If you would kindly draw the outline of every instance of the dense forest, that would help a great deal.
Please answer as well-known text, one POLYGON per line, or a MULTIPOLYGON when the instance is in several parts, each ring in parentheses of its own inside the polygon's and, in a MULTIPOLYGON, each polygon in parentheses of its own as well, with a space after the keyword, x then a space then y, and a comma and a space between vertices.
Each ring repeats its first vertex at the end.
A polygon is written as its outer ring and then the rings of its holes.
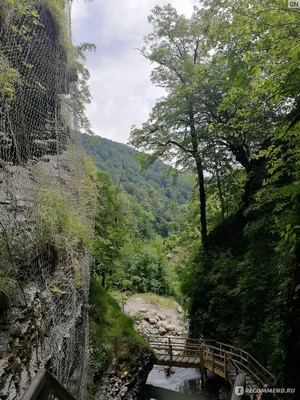
POLYGON ((138 51, 153 65, 152 80, 154 85, 164 88, 166 94, 156 102, 147 121, 140 127, 133 127, 130 139, 132 145, 148 153, 147 162, 158 158, 194 175, 197 182, 189 212, 194 216, 186 226, 183 236, 191 229, 198 232, 198 236, 186 243, 183 259, 178 270, 184 296, 191 318, 191 333, 197 337, 200 333, 219 340, 233 343, 247 350, 274 373, 281 384, 295 386, 299 379, 300 329, 300 317, 299 186, 299 73, 299 10, 288 9, 285 1, 224 1, 214 0, 201 2, 201 7, 195 9, 190 19, 180 14, 170 5, 155 7, 148 19, 153 31, 144 38, 144 45, 138 51))
POLYGON ((179 234, 188 216, 188 199, 192 197, 193 189, 192 178, 185 174, 179 176, 177 171, 160 162, 143 169, 137 158, 143 155, 129 146, 106 139, 93 136, 83 135, 83 144, 86 151, 92 158, 99 171, 97 177, 97 184, 99 199, 96 216, 94 250, 94 276, 100 276, 104 287, 109 290, 119 290, 130 293, 150 291, 157 294, 174 296, 178 299, 182 297, 177 276, 177 269, 174 259, 178 259, 183 252, 183 248, 179 234))
POLYGON ((87 135, 83 135, 83 145, 87 153, 92 156, 96 166, 103 172, 110 176, 113 184, 123 192, 127 193, 126 197, 135 208, 137 213, 142 213, 140 221, 144 220, 145 224, 145 235, 151 236, 154 232, 162 237, 166 237, 178 231, 182 222, 187 214, 187 209, 186 204, 193 191, 192 176, 184 175, 179 175, 175 169, 171 169, 161 162, 157 162, 146 169, 142 167, 139 161, 141 154, 129 146, 106 139, 87 135))

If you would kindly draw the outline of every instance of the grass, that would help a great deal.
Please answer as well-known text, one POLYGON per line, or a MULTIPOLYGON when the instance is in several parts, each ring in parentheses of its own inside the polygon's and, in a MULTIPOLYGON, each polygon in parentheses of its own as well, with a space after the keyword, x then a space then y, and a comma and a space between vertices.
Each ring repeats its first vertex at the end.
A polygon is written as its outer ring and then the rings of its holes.
POLYGON ((126 293, 114 290, 115 291, 110 291, 109 293, 119 304, 123 301, 127 301, 128 298, 141 298, 143 299, 150 304, 151 304, 157 307, 161 307, 168 308, 174 310, 176 310, 178 304, 175 299, 171 297, 167 297, 155 294, 150 292, 146 293, 136 293, 128 297, 126 293))
POLYGON ((115 290, 111 290, 113 291, 109 291, 110 296, 112 296, 119 304, 123 301, 125 301, 129 298, 128 297, 126 293, 115 290))
POLYGON ((148 348, 147 342, 134 329, 134 320, 122 313, 120 306, 114 298, 106 292, 97 279, 92 279, 90 290, 90 302, 91 306, 90 313, 90 338, 92 350, 91 365, 91 373, 94 384, 100 379, 103 373, 113 360, 116 360, 119 367, 123 371, 128 370, 135 365, 142 355, 148 348))
POLYGON ((147 302, 157 307, 162 307, 171 309, 176 310, 177 304, 177 303, 173 298, 161 296, 157 295, 153 293, 136 293, 138 294, 134 294, 131 298, 137 298, 139 297, 143 299, 147 302))

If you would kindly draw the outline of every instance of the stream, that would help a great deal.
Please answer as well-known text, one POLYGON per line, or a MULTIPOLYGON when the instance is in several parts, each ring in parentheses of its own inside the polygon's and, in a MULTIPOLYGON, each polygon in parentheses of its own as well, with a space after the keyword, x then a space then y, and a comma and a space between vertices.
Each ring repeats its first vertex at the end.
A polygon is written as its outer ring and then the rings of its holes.
POLYGON ((218 390, 201 389, 201 382, 199 370, 186 368, 174 368, 175 373, 167 377, 162 366, 155 366, 149 375, 146 384, 146 393, 150 399, 161 400, 219 400, 218 390))
MULTIPOLYGON (((201 389, 201 378, 199 369, 187 368, 174 368, 175 373, 167 377, 164 371, 164 367, 160 366, 154 366, 148 377, 146 384, 141 393, 140 399, 145 400, 213 400, 228 399, 228 394, 219 395, 219 390, 224 383, 219 380, 215 375, 213 376, 207 371, 208 378, 205 385, 205 389, 201 389)), ((135 326, 136 330, 146 337, 155 337, 160 339, 163 344, 166 340, 166 335, 171 337, 175 336, 178 340, 188 336, 188 322, 187 317, 179 304, 174 301, 171 305, 166 306, 164 298, 151 294, 150 302, 145 294, 139 294, 139 296, 132 296, 128 298, 124 306, 125 313, 134 317, 136 321, 135 326), (162 327, 166 332, 161 333, 162 327)))

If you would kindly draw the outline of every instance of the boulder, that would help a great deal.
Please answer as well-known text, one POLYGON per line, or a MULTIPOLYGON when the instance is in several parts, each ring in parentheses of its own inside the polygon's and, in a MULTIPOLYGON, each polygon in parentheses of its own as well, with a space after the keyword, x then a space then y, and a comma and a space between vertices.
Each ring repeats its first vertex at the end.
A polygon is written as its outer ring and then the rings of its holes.
POLYGON ((164 328, 168 331, 172 331, 176 330, 176 326, 171 324, 169 324, 164 328))
POLYGON ((166 334, 167 332, 167 330, 163 327, 161 326, 159 329, 159 334, 162 336, 166 334))
POLYGON ((144 313, 148 311, 147 308, 143 308, 139 309, 139 311, 140 313, 144 313))
POLYGON ((148 312, 144 317, 145 320, 148 321, 151 319, 155 319, 155 317, 154 313, 150 312, 148 312))
POLYGON ((149 318, 148 322, 152 325, 156 325, 157 324, 157 320, 154 318, 149 318))
POLYGON ((166 329, 169 324, 167 321, 161 321, 160 325, 166 329))
POLYGON ((166 320, 166 316, 164 314, 160 313, 158 313, 157 316, 161 321, 165 321, 166 320))

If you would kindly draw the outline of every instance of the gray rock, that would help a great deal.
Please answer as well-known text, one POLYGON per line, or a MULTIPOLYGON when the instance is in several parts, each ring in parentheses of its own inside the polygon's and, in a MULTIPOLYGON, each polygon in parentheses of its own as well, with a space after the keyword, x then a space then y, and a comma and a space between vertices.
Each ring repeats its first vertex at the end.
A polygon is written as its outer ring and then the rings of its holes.
POLYGON ((149 324, 154 325, 156 325, 158 321, 154 318, 149 318, 149 324))
POLYGON ((166 316, 164 314, 160 313, 158 313, 157 316, 161 321, 165 321, 166 320, 166 316))
POLYGON ((159 334, 162 336, 166 334, 167 332, 167 330, 163 327, 161 326, 159 329, 159 334))
POLYGON ((150 312, 148 312, 144 317, 145 320, 148 321, 151 319, 155 319, 155 317, 154 313, 150 312))
POLYGON ((119 393, 119 395, 121 398, 124 397, 124 396, 128 390, 128 387, 126 386, 124 387, 123 387, 119 393))
POLYGON ((179 305, 175 308, 177 308, 177 312, 180 314, 183 314, 184 312, 184 311, 180 305, 179 305))
POLYGON ((176 326, 171 324, 168 325, 164 328, 168 331, 175 331, 176 330, 176 326))
POLYGON ((167 327, 168 325, 169 327, 169 323, 166 321, 161 321, 161 324, 160 325, 166 329, 167 327))
POLYGON ((139 311, 140 313, 144 313, 148 311, 147 308, 143 308, 139 309, 139 311))

